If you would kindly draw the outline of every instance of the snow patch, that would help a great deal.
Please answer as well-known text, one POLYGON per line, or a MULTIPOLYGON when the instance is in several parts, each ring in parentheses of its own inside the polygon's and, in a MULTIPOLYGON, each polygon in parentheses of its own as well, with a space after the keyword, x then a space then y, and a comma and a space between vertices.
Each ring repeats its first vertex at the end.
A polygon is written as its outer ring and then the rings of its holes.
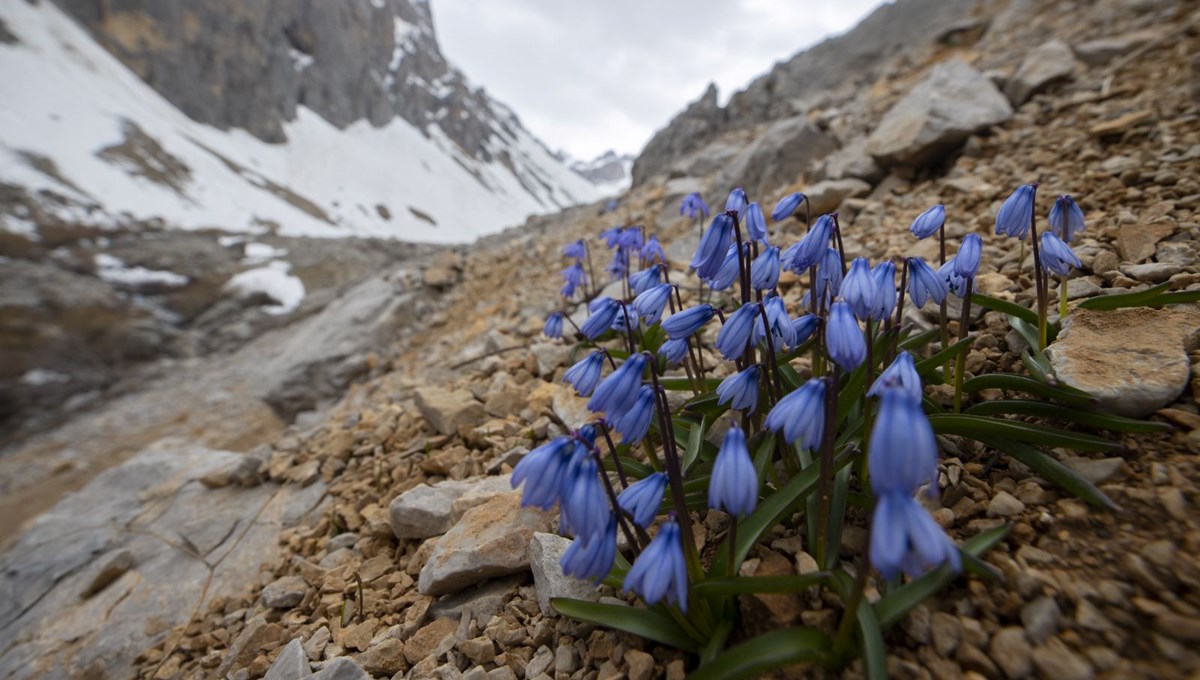
POLYGON ((280 315, 292 312, 299 306, 306 293, 303 283, 299 278, 290 274, 291 264, 285 261, 275 260, 262 267, 241 272, 230 279, 225 285, 227 289, 245 298, 260 292, 279 303, 262 307, 268 314, 280 315))
POLYGON ((39 387, 55 383, 62 383, 70 381, 70 377, 62 373, 46 369, 37 368, 28 371, 21 376, 20 381, 22 384, 34 387, 39 387))
POLYGON ((135 267, 129 267, 120 259, 104 253, 94 255, 94 261, 97 268, 97 275, 103 280, 110 283, 131 287, 137 287, 149 285, 176 287, 187 285, 189 278, 185 276, 172 272, 160 270, 153 270, 139 266, 135 267))
POLYGON ((278 248, 267 244, 255 242, 245 243, 243 264, 260 264, 267 261, 281 257, 287 254, 287 250, 278 248))

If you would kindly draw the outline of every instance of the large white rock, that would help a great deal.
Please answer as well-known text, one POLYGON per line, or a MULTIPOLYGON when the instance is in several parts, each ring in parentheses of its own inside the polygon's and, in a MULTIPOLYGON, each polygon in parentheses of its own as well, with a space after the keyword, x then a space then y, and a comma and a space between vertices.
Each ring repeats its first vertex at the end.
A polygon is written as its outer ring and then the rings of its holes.
POLYGON ((1057 82, 1069 79, 1075 71, 1077 63, 1071 50, 1065 43, 1056 39, 1043 44, 1029 52, 1024 58, 1019 68, 1006 85, 1006 93, 1013 106, 1020 106, 1036 93, 1057 82))
POLYGON ((545 616, 558 616, 550 603, 551 599, 560 597, 595 600, 599 595, 599 588, 589 581, 581 580, 565 574, 561 566, 560 560, 572 541, 559 535, 547 533, 535 533, 529 545, 529 559, 540 609, 545 616))
POLYGON ((415 402, 422 415, 430 425, 440 433, 448 435, 457 433, 460 427, 473 427, 483 422, 488 417, 483 407, 469 391, 461 389, 452 391, 433 386, 422 386, 413 391, 415 402))

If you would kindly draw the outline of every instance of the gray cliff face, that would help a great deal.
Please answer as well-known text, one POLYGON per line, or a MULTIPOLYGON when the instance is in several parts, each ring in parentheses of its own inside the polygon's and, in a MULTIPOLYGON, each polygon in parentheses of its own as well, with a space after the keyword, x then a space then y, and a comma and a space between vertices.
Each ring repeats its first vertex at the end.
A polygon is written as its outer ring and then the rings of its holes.
POLYGON ((694 102, 654 136, 636 160, 633 170, 633 184, 638 187, 652 177, 665 174, 674 161, 728 132, 750 128, 760 124, 803 114, 823 92, 836 88, 869 84, 877 77, 882 66, 891 58, 916 46, 927 45, 965 21, 980 2, 976 0, 897 0, 878 9, 848 33, 827 40, 776 65, 768 72, 731 97, 727 107, 718 106, 716 88, 711 84, 699 101, 694 102))
POLYGON ((298 106, 305 106, 340 128, 364 119, 379 127, 398 116, 424 131, 435 125, 474 159, 492 161, 484 144, 497 130, 522 124, 507 108, 491 100, 482 89, 472 90, 463 75, 444 59, 436 39, 429 4, 424 0, 201 0, 166 2, 153 0, 56 0, 57 4, 85 26, 102 45, 192 119, 224 129, 241 128, 268 142, 285 141, 283 123, 296 117, 298 106))

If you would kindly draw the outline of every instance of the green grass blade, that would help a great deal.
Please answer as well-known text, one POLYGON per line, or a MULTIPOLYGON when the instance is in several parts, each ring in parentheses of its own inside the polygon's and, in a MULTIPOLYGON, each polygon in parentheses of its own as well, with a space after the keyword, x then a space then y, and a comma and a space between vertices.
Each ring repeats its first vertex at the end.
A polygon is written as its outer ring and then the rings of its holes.
POLYGON ((683 464, 683 471, 686 472, 699 457, 707 420, 702 418, 699 423, 692 423, 688 435, 683 464))
POLYGON ((980 402, 965 410, 967 414, 983 416, 1006 415, 1031 415, 1077 423, 1083 425, 1119 432, 1140 433, 1169 432, 1173 428, 1167 423, 1134 419, 1097 412, 1082 410, 1078 408, 1036 400, 1011 399, 980 402))
POLYGON ((1078 308, 1101 311, 1109 311, 1126 307, 1151 306, 1155 304, 1155 299, 1161 296, 1170 288, 1170 282, 1165 282, 1142 291, 1123 294, 1106 295, 1090 298, 1078 304, 1078 308))
POLYGON ((1044 478, 1094 506, 1111 510, 1116 509, 1115 503, 1090 482, 1084 479, 1048 454, 1034 447, 1020 442, 997 438, 988 437, 980 440, 984 444, 1004 452, 1025 465, 1044 478))
POLYGON ((800 592, 821 584, 830 574, 826 572, 815 572, 810 574, 794 576, 760 577, 725 577, 706 580, 693 586, 694 592, 698 595, 726 596, 757 593, 793 593, 800 592))
POLYGON ((670 618, 651 610, 620 605, 615 605, 563 598, 552 598, 551 604, 559 613, 574 619, 619 630, 693 653, 699 651, 700 647, 697 641, 692 639, 677 623, 670 618))
POLYGON ((765 672, 793 664, 805 662, 828 662, 830 641, 827 635, 819 629, 806 627, 796 627, 773 631, 754 638, 728 650, 709 663, 702 666, 689 676, 690 680, 738 680, 758 677, 765 672))
POLYGON ((1098 437, 1041 425, 966 414, 947 414, 932 414, 928 418, 936 433, 963 436, 981 441, 996 437, 1054 447, 1061 447, 1084 451, 1111 452, 1121 448, 1121 444, 1098 437))
POLYGON ((974 340, 974 336, 969 336, 958 341, 945 349, 940 351, 928 358, 916 362, 915 368, 924 381, 926 376, 933 375, 937 369, 942 368, 949 361, 970 348, 974 340))
MULTIPOLYGON (((886 648, 883 639, 882 628, 874 610, 868 601, 864 598, 859 601, 856 613, 856 622, 859 632, 860 654, 864 665, 865 675, 868 680, 888 680, 886 648)), ((837 594, 845 601, 850 598, 853 587, 853 579, 846 571, 840 570, 833 574, 832 580, 837 594)))
POLYGON ((1096 406, 1096 399, 1087 393, 1062 384, 1052 386, 1028 377, 1011 374, 988 374, 969 379, 963 385, 964 392, 973 393, 988 389, 1000 389, 1023 392, 1078 406, 1096 406))
MULTIPOLYGON (((692 387, 692 382, 685 378, 660 378, 659 382, 665 389, 673 391, 691 391, 692 387)), ((721 382, 719 379, 706 379, 703 382, 709 392, 715 389, 721 382)))
POLYGON ((972 293, 971 298, 972 302, 990 310, 1003 313, 1007 315, 1016 317, 1030 324, 1036 326, 1038 322, 1037 314, 1034 310, 1023 307, 1014 303, 980 293, 972 293))

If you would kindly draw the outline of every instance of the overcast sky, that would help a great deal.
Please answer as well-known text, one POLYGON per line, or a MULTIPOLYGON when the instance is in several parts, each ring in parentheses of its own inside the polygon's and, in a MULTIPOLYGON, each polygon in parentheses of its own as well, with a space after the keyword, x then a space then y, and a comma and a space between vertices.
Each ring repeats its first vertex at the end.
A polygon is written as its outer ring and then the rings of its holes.
POLYGON ((432 0, 435 27, 443 53, 477 85, 483 85, 493 96, 513 107, 526 126, 550 146, 587 161, 609 148, 634 154, 676 113, 701 94, 709 81, 717 82, 722 102, 777 62, 828 36, 849 29, 883 0, 432 0))

